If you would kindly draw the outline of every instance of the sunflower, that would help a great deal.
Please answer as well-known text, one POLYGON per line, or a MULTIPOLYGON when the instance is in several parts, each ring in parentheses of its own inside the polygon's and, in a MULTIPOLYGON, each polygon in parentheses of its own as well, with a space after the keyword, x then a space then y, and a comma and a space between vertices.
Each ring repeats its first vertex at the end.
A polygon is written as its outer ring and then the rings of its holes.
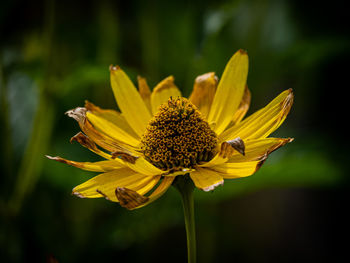
POLYGON ((95 162, 77 162, 58 157, 47 157, 88 171, 99 172, 100 174, 74 188, 72 193, 81 198, 95 198, 104 197, 128 209, 134 209, 147 205, 161 196, 179 177, 191 179, 195 187, 205 191, 210 191, 223 184, 225 179, 241 178, 254 174, 262 165, 270 153, 294 139, 288 138, 273 138, 268 136, 282 124, 290 110, 293 103, 293 94, 291 89, 284 91, 266 106, 244 119, 250 105, 251 95, 246 83, 248 72, 248 54, 241 49, 231 57, 220 79, 212 72, 196 77, 192 93, 188 99, 183 98, 171 75, 162 81, 151 91, 145 79, 138 76, 138 90, 120 67, 110 66, 111 84, 115 98, 121 112, 109 109, 103 109, 87 101, 84 106, 68 111, 67 115, 77 121, 82 131, 70 138, 107 160, 95 162))

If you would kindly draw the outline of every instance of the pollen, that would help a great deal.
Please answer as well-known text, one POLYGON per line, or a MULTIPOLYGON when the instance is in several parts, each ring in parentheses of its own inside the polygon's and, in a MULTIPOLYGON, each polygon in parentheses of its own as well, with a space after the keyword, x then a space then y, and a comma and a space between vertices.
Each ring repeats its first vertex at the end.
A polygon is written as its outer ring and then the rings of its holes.
POLYGON ((214 131, 210 127, 207 121, 204 120, 201 114, 196 107, 188 100, 179 96, 178 98, 171 98, 159 107, 158 111, 150 121, 147 126, 146 130, 141 139, 141 150, 147 160, 157 167, 163 170, 186 168, 191 168, 198 164, 209 161, 214 157, 217 152, 217 137, 214 131))

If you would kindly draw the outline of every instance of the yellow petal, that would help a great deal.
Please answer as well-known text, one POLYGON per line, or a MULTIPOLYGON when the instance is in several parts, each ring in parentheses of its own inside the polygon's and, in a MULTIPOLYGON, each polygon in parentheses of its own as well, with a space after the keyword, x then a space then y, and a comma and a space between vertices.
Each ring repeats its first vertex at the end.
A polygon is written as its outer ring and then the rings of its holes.
POLYGON ((109 120, 99 116, 99 115, 93 113, 88 111, 86 114, 87 119, 88 119, 91 123, 98 131, 103 133, 110 137, 119 142, 125 143, 135 147, 139 145, 139 140, 132 136, 128 133, 109 120))
POLYGON ((196 187, 205 191, 210 191, 212 190, 219 185, 222 185, 224 182, 223 177, 218 173, 214 171, 204 168, 196 168, 196 171, 190 173, 190 176, 194 183, 196 187))
POLYGON ((163 173, 164 173, 164 171, 159 169, 150 163, 142 157, 140 157, 136 159, 135 163, 125 162, 123 163, 126 165, 131 169, 137 172, 148 176, 159 175, 163 173))
POLYGON ((145 104, 149 110, 149 112, 152 112, 150 100, 151 92, 146 80, 146 79, 140 76, 139 75, 137 79, 138 81, 138 89, 141 96, 145 104))
POLYGON ((218 154, 216 154, 213 159, 206 163, 200 164, 199 167, 212 167, 218 165, 219 165, 226 162, 229 159, 224 157, 223 157, 218 154))
POLYGON ((141 96, 127 75, 118 67, 110 67, 110 72, 111 84, 115 98, 120 109, 124 116, 126 120, 129 124, 140 137, 143 134, 150 119, 151 119, 151 115, 141 97, 141 96))
POLYGON ((216 90, 218 79, 214 72, 211 72, 204 74, 197 77, 194 84, 193 91, 190 96, 189 99, 194 105, 196 105, 199 110, 203 115, 206 119, 208 116, 216 90))
POLYGON ((215 166, 211 167, 211 169, 217 172, 220 172, 224 179, 231 179, 250 176, 251 175, 256 172, 258 167, 260 163, 260 161, 251 161, 247 162, 241 162, 225 163, 215 166))
POLYGON ((78 162, 65 159, 58 156, 54 157, 53 157, 46 155, 47 158, 73 166, 81 169, 84 170, 96 172, 107 172, 109 171, 118 169, 123 167, 124 165, 123 166, 120 162, 113 160, 102 161, 94 162, 78 162))
POLYGON ((195 169, 191 168, 182 168, 178 170, 174 170, 162 171, 164 172, 160 175, 167 177, 168 176, 172 177, 180 175, 184 175, 189 173, 193 171, 195 171, 195 169))
POLYGON ((112 158, 120 163, 124 166, 128 167, 134 171, 148 176, 160 175, 165 173, 165 171, 161 170, 153 165, 141 156, 134 156, 131 154, 127 152, 120 151, 118 152, 113 152, 112 154, 112 158))
POLYGON ((128 168, 122 168, 108 172, 98 175, 83 183, 79 185, 73 189, 73 194, 74 194, 82 198, 94 198, 105 197, 112 201, 118 202, 118 200, 115 194, 116 187, 125 187, 136 191, 140 194, 144 194, 155 186, 159 180, 161 176, 150 177, 137 173, 133 171, 128 168))
POLYGON ((154 191, 148 198, 149 198, 147 202, 135 208, 140 208, 145 206, 151 203, 163 195, 168 189, 171 185, 175 177, 164 177, 159 185, 154 191))
POLYGON ((274 131, 282 124, 289 112, 293 103, 293 93, 291 89, 290 89, 283 92, 278 96, 271 102, 266 106, 253 114, 238 124, 228 129, 219 136, 219 141, 225 141, 230 140, 239 136, 244 140, 248 139, 265 138, 271 134, 274 131))
POLYGON ((217 89, 210 111, 208 118, 208 123, 215 123, 214 130, 217 134, 221 134, 227 126, 231 121, 234 113, 238 108, 243 96, 245 88, 248 72, 248 56, 246 52, 242 50, 238 50, 232 57, 226 66, 221 79, 218 85, 217 89))
POLYGON ((140 138, 130 126, 124 117, 120 112, 110 109, 103 109, 99 107, 88 101, 85 101, 85 103, 84 107, 90 112, 99 117, 103 118, 117 126, 125 132, 129 134, 131 136, 137 139, 139 139, 140 138))
POLYGON ((229 158, 224 158, 217 154, 212 160, 207 163, 200 165, 200 167, 212 167, 228 162, 238 162, 261 161, 265 161, 269 154, 281 147, 287 143, 288 143, 294 140, 291 138, 265 138, 261 139, 253 139, 245 141, 245 155, 240 154, 238 151, 233 153, 233 155, 229 158))
POLYGON ((181 93, 180 91, 174 83, 174 78, 173 76, 169 76, 160 82, 154 89, 151 95, 151 101, 152 113, 155 114, 158 110, 159 106, 164 103, 167 102, 170 97, 177 98, 177 97, 181 97, 181 93))
POLYGON ((160 175, 156 175, 158 176, 146 177, 142 180, 136 182, 133 184, 128 185, 130 186, 125 186, 141 195, 145 195, 146 194, 154 188, 159 181, 161 177, 160 175))
POLYGON ((233 116, 232 120, 232 124, 235 125, 239 123, 243 118, 247 112, 249 108, 251 100, 251 94, 248 88, 248 86, 246 86, 245 91, 239 106, 237 110, 233 116))

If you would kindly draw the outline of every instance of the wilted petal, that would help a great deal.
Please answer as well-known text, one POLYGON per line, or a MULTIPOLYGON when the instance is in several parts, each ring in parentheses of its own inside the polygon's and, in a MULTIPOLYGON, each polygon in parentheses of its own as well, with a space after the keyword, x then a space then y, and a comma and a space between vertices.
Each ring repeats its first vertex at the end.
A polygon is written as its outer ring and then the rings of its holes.
POLYGON ((238 137, 234 139, 229 141, 223 142, 221 145, 220 151, 218 154, 223 158, 229 158, 233 155, 235 151, 238 151, 240 154, 245 155, 245 145, 243 141, 240 137, 238 137))
POLYGON ((109 154, 104 152, 97 147, 95 143, 91 139, 81 132, 78 133, 70 139, 71 144, 74 140, 75 141, 79 143, 84 147, 97 154, 105 158, 106 159, 110 159, 113 157, 109 154))

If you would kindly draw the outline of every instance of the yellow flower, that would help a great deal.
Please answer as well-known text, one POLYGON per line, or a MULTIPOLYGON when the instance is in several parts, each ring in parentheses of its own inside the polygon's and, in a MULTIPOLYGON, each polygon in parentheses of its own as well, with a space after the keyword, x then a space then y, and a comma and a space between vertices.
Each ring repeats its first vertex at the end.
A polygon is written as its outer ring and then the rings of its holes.
POLYGON ((224 183, 224 179, 231 179, 249 176, 256 172, 262 165, 270 153, 293 140, 289 138, 268 138, 268 136, 280 126, 289 112, 293 102, 292 90, 284 91, 265 107, 244 119, 250 103, 250 93, 246 85, 248 70, 248 54, 241 49, 231 57, 219 82, 213 71, 196 78, 192 94, 188 99, 183 98, 180 91, 174 83, 174 78, 170 76, 159 83, 151 92, 144 78, 138 77, 138 91, 126 74, 118 67, 110 67, 111 85, 118 105, 121 111, 102 109, 89 102, 85 102, 85 107, 79 107, 67 112, 68 116, 73 117, 79 124, 82 131, 70 139, 76 141, 107 160, 96 162, 76 162, 57 157, 47 157, 89 171, 102 173, 74 188, 72 193, 83 198, 93 198, 104 197, 111 201, 118 202, 124 207, 131 209, 142 207, 160 197, 170 186, 177 176, 190 176, 195 186, 205 191, 209 191, 224 183))

